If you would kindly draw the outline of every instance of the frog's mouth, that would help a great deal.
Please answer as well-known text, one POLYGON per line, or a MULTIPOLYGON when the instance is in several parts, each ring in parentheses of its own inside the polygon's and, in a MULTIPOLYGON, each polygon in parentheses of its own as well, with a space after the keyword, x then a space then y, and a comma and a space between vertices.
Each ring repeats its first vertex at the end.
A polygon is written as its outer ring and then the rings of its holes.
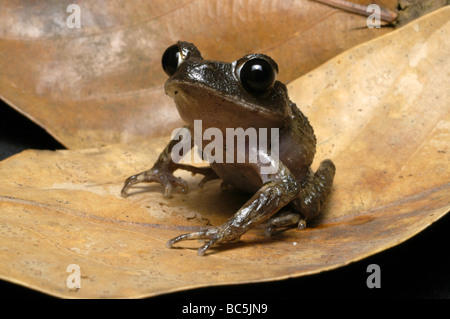
POLYGON ((230 127, 240 127, 244 128, 249 127, 281 127, 291 115, 291 109, 288 102, 280 100, 274 101, 273 97, 266 100, 262 97, 253 97, 249 99, 242 95, 222 94, 218 94, 217 90, 201 83, 193 83, 182 81, 168 81, 165 86, 166 94, 173 98, 176 104, 179 114, 184 121, 189 124, 196 120, 201 120, 205 123, 207 127, 213 127, 227 125, 230 127), (274 107, 269 103, 271 102, 275 105, 282 105, 283 107, 274 107))

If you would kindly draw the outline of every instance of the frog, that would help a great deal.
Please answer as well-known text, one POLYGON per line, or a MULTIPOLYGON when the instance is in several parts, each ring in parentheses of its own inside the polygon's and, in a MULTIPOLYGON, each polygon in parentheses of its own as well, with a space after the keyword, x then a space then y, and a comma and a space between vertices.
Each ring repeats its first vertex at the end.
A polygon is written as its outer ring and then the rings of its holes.
MULTIPOLYGON (((173 137, 150 169, 131 176, 125 180, 121 193, 121 197, 127 197, 131 188, 138 183, 160 183, 164 188, 164 197, 170 198, 175 187, 181 189, 181 193, 187 193, 188 185, 186 181, 174 175, 175 170, 183 170, 204 176, 199 184, 202 188, 209 180, 222 179, 222 185, 233 187, 249 194, 249 198, 236 213, 221 225, 211 226, 201 230, 180 235, 167 241, 166 247, 171 248, 180 241, 197 239, 203 242, 196 252, 201 257, 211 248, 221 244, 239 241, 242 235, 255 228, 263 228, 265 235, 271 236, 292 228, 305 229, 306 223, 318 216, 330 196, 336 169, 331 159, 322 160, 315 172, 311 168, 316 150, 316 137, 309 120, 289 98, 286 85, 277 80, 279 70, 276 62, 270 56, 260 53, 248 54, 231 63, 204 59, 194 43, 179 41, 166 49, 161 58, 162 67, 168 78, 164 86, 165 93, 174 100, 178 112, 185 125, 182 129, 190 138, 188 142, 190 148, 197 147, 202 150, 194 135, 195 121, 202 120, 202 133, 209 128, 215 128, 224 132, 230 127, 246 129, 255 128, 258 134, 276 129, 277 140, 266 137, 267 147, 255 148, 245 144, 247 152, 243 161, 210 161, 208 166, 195 166, 173 160, 172 152, 180 140, 173 137), (257 152, 259 156, 250 161, 251 152, 257 152), (271 152, 275 145, 273 141, 277 142, 277 155, 271 152)), ((224 152, 230 152, 224 143, 224 152)))

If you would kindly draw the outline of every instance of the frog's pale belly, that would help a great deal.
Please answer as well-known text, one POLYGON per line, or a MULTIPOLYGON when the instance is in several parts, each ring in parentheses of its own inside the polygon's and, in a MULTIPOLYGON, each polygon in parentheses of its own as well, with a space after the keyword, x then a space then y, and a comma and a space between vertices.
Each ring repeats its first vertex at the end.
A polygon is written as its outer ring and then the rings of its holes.
POLYGON ((260 174, 252 168, 249 164, 243 163, 211 163, 210 165, 217 175, 222 179, 224 183, 231 185, 236 188, 246 192, 253 193, 257 192, 263 184, 260 174))

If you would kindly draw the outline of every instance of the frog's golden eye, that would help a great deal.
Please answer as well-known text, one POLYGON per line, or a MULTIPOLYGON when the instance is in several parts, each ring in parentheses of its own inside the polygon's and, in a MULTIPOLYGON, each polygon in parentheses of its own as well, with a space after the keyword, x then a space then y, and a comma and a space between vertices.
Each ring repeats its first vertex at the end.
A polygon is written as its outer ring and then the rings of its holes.
POLYGON ((182 61, 182 59, 178 44, 175 44, 167 48, 162 57, 162 65, 163 69, 167 75, 172 76, 175 72, 179 65, 182 61))
POLYGON ((271 63, 266 59, 262 57, 255 57, 248 60, 244 63, 240 69, 239 76, 240 81, 246 90, 251 92, 260 93, 266 92, 268 90, 273 86, 276 80, 277 71, 271 63))

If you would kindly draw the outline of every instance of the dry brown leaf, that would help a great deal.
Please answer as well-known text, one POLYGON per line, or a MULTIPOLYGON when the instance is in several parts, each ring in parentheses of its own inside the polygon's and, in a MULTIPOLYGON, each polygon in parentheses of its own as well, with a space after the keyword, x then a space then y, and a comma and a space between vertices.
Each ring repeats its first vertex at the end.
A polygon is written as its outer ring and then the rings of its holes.
MULTIPOLYGON (((72 149, 98 146, 103 144, 147 140, 149 136, 165 136, 181 122, 171 99, 166 97, 162 87, 167 78, 160 66, 161 53, 178 39, 195 43, 206 58, 231 62, 252 51, 270 54, 280 64, 280 81, 293 80, 346 49, 392 30, 388 28, 366 29, 366 18, 308 0, 289 0, 272 2, 268 5, 260 1, 242 2, 201 0, 180 2, 171 0, 148 1, 87 1, 81 3, 81 29, 66 28, 66 20, 70 14, 65 11, 72 0, 23 1, 0 1, 0 97, 44 128, 65 146, 72 149)), ((390 9, 396 8, 396 0, 378 1, 390 9)), ((359 3, 369 3, 373 1, 363 0, 359 3)))
POLYGON ((337 168, 333 192, 327 207, 319 219, 304 231, 290 230, 272 238, 266 238, 259 228, 244 235, 240 243, 219 246, 204 257, 197 257, 197 242, 182 242, 177 249, 166 249, 164 243, 173 236, 210 224, 220 224, 236 211, 246 198, 244 194, 219 192, 219 181, 209 183, 203 190, 194 189, 201 178, 180 174, 189 181, 191 189, 188 195, 176 194, 169 200, 164 199, 160 185, 141 186, 127 200, 118 196, 123 180, 130 174, 149 168, 168 140, 160 138, 146 143, 107 146, 100 149, 69 151, 26 151, 0 163, 1 182, 0 187, 0 278, 61 297, 144 297, 201 286, 264 281, 301 276, 335 268, 363 258, 393 246, 413 236, 447 213, 450 207, 449 135, 450 131, 448 53, 450 49, 450 8, 444 8, 392 33, 348 51, 292 83, 289 87, 290 95, 309 118, 315 129, 318 140, 316 163, 327 157, 333 159, 337 168), (66 286, 67 266, 75 263, 81 267, 81 289, 71 290, 66 286))

